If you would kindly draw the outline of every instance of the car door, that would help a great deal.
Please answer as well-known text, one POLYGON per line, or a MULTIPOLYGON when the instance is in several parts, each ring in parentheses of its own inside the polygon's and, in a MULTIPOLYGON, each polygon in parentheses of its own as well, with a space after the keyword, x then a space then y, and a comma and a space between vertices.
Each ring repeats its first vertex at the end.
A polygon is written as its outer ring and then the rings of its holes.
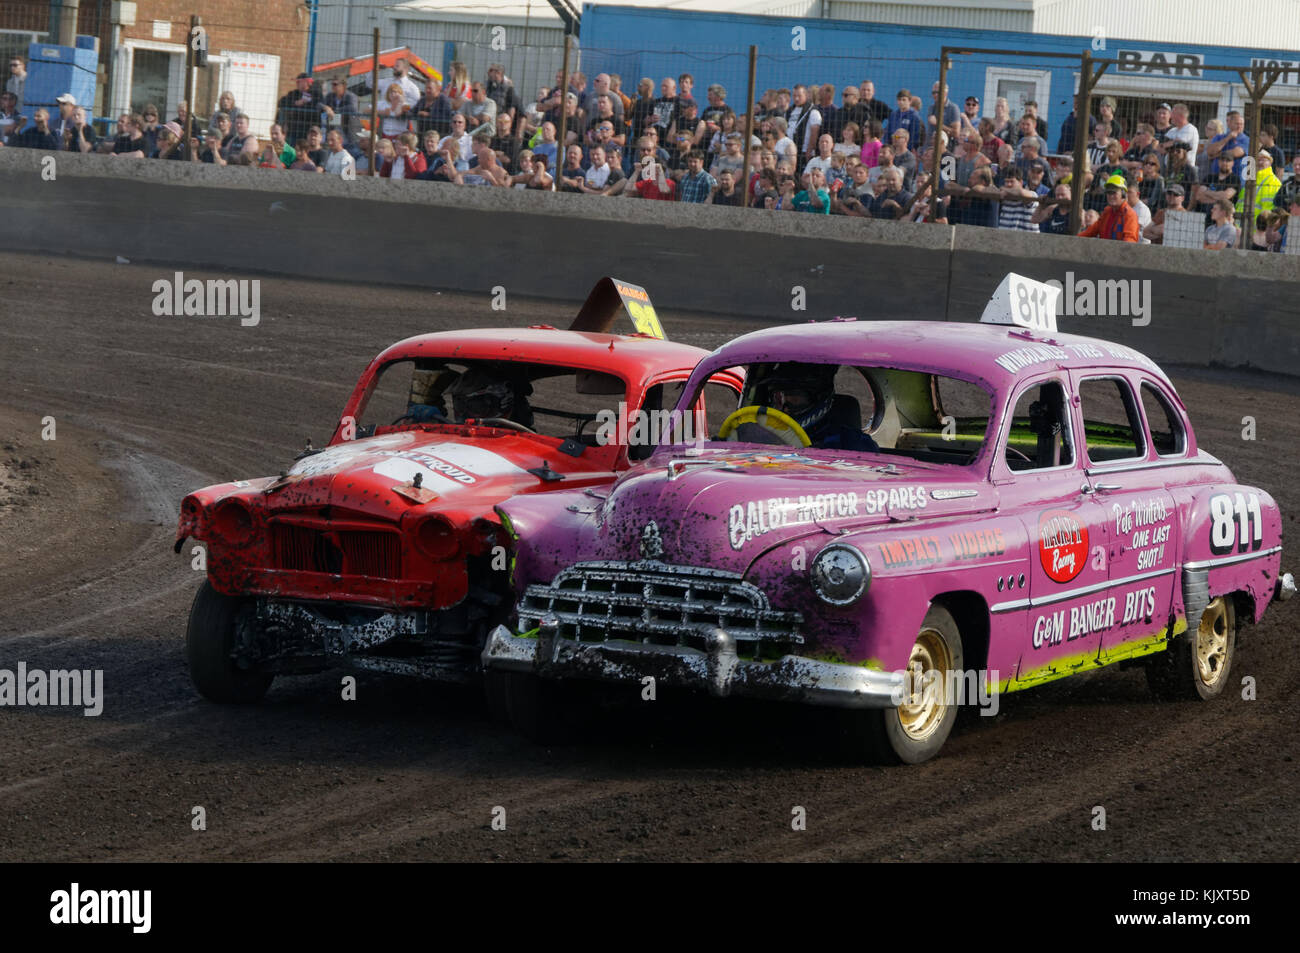
POLYGON ((1076 384, 1084 430, 1087 478, 1095 500, 1103 506, 1112 537, 1106 555, 1114 620, 1102 633, 1102 663, 1147 653, 1163 642, 1170 615, 1179 549, 1175 499, 1166 486, 1169 462, 1181 459, 1186 445, 1180 422, 1161 386, 1149 379, 1117 373, 1078 374, 1076 384))
POLYGON ((1001 460, 997 463, 1013 473, 1015 491, 1007 497, 1014 500, 1030 541, 1026 592, 1021 588, 1024 611, 1020 636, 1022 648, 1010 688, 1026 687, 1097 665, 1108 580, 1105 563, 1096 553, 1109 545, 1108 520, 1094 493, 1087 493, 1070 384, 1064 372, 1055 372, 1018 385, 1007 426, 1002 427, 1001 460))

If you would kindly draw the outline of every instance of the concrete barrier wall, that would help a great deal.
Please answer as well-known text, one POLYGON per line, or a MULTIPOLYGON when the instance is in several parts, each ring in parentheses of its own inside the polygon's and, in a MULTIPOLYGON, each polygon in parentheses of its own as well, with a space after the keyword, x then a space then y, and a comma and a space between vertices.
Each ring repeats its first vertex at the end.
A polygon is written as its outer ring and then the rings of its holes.
POLYGON ((725 312, 774 322, 840 315, 973 321, 1006 271, 1040 279, 1138 282, 1133 304, 1149 303, 1149 324, 1135 326, 1133 316, 1061 317, 1061 329, 1131 344, 1161 362, 1255 367, 1272 372, 1300 375, 1300 258, 1251 252, 1171 249, 1026 233, 694 206, 621 199, 358 178, 354 182, 310 174, 58 154, 52 180, 41 152, 0 148, 0 247, 237 271, 378 282, 484 293, 500 284, 515 294, 579 300, 600 276, 613 274, 647 286, 660 309, 725 312), (807 311, 790 310, 794 287, 806 289, 807 311))

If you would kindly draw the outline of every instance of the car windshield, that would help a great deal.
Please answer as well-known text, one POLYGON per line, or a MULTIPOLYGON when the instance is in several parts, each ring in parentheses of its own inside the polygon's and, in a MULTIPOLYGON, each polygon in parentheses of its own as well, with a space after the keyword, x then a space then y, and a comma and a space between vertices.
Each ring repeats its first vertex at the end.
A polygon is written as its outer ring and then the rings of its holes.
POLYGON ((975 462, 984 448, 993 401, 991 393, 973 382, 933 373, 880 366, 795 362, 775 362, 745 365, 746 384, 736 409, 720 426, 711 421, 711 439, 759 444, 771 444, 907 457, 918 461, 965 466, 975 462))
POLYGON ((358 433, 364 436, 422 423, 464 423, 471 420, 596 445, 600 423, 617 414, 620 402, 627 401, 627 385, 620 377, 604 372, 544 364, 498 361, 463 362, 423 359, 394 361, 382 367, 372 391, 357 411, 358 433))

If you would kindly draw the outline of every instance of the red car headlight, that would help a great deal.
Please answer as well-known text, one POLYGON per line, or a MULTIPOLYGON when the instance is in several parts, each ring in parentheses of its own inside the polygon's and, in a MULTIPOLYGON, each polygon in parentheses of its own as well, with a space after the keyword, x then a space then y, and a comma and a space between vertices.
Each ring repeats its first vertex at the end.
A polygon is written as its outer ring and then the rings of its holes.
POLYGON ((221 502, 212 510, 209 520, 209 524, 215 534, 221 541, 238 545, 248 542, 252 534, 252 514, 247 504, 240 499, 232 498, 221 502))
POLYGON ((460 542, 459 535, 454 525, 445 517, 435 515, 424 518, 415 528, 415 544, 422 553, 434 560, 447 560, 456 556, 460 550, 460 542))

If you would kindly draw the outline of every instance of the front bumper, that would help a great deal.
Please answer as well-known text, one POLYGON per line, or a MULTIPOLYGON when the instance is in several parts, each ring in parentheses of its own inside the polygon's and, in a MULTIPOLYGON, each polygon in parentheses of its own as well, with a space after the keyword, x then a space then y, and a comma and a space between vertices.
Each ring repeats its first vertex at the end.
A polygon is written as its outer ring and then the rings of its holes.
POLYGON ((570 678, 619 682, 638 682, 649 675, 660 685, 702 691, 721 697, 734 695, 844 708, 894 708, 904 693, 903 672, 882 672, 856 666, 787 655, 775 661, 751 661, 738 658, 735 639, 717 626, 703 631, 705 650, 679 645, 660 645, 626 641, 585 642, 559 637, 557 625, 544 623, 536 631, 536 637, 514 635, 504 626, 497 626, 489 635, 481 657, 484 668, 529 673, 552 679, 570 678))

